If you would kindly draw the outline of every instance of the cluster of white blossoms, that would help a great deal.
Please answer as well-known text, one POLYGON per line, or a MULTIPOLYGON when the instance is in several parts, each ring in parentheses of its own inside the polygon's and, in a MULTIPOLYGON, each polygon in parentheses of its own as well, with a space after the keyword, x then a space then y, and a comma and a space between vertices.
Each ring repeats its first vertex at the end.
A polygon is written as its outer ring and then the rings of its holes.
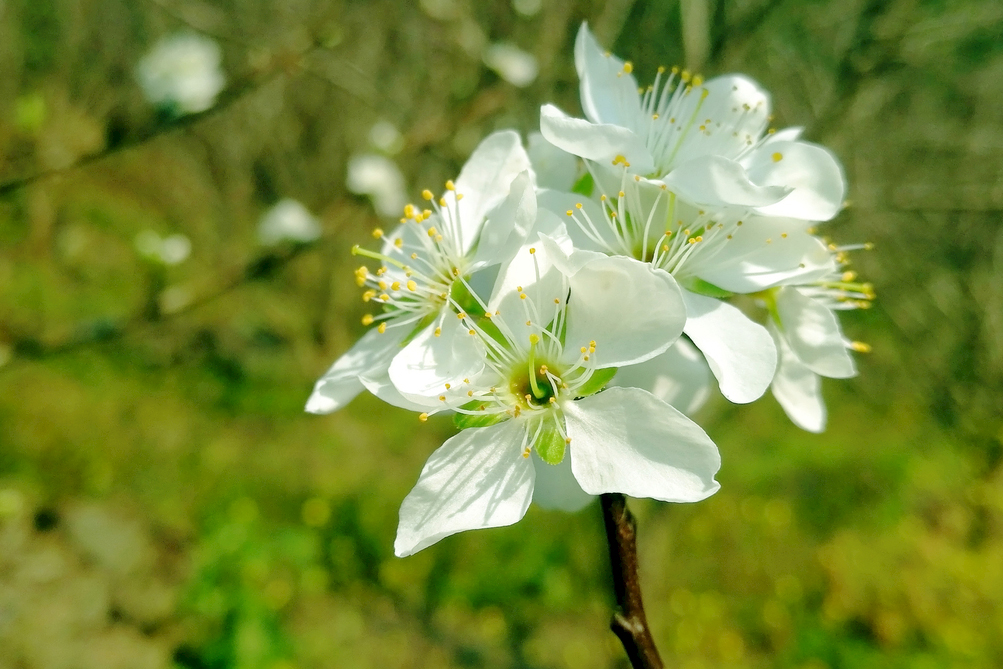
POLYGON ((814 235, 812 225, 833 218, 842 207, 846 183, 841 166, 828 149, 799 139, 800 129, 769 130, 769 97, 752 80, 735 74, 704 81, 685 72, 660 68, 652 86, 639 88, 630 64, 603 51, 583 24, 574 47, 585 120, 570 117, 549 104, 541 108, 541 136, 530 137, 528 152, 515 132, 501 131, 486 137, 441 196, 425 190, 421 204, 408 204, 396 230, 373 232, 382 243, 380 250, 352 249, 369 262, 355 272, 370 312, 362 321, 371 328, 317 383, 306 410, 324 414, 342 407, 363 390, 421 416, 450 412, 460 431, 433 453, 401 506, 395 553, 404 557, 462 530, 508 525, 521 519, 530 503, 574 511, 599 494, 615 492, 673 502, 696 502, 716 492, 720 458, 716 445, 689 416, 713 393, 713 379, 726 399, 746 404, 771 391, 796 425, 817 432, 826 424, 819 377, 845 378, 856 374, 851 352, 867 346, 844 339, 835 311, 867 306, 873 291, 845 269, 849 247, 837 247, 814 235))

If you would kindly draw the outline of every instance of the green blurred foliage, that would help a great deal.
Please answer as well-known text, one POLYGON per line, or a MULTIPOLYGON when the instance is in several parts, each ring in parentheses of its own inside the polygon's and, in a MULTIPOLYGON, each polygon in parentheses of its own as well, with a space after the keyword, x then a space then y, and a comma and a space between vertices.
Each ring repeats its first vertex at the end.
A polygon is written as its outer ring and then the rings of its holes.
POLYGON ((542 1, 536 14, 518 14, 533 2, 199 2, 195 0, 8 0, 0 10, 0 365, 0 667, 625 667, 627 661, 607 626, 613 599, 598 507, 571 516, 533 508, 517 526, 454 536, 406 560, 391 555, 398 507, 428 455, 453 429, 445 418, 423 424, 366 396, 328 418, 301 411, 313 382, 362 330, 350 248, 381 222, 368 203, 345 192, 345 166, 379 118, 404 133, 398 162, 413 194, 453 176, 479 138, 499 127, 533 130, 543 101, 578 112, 571 43, 582 19, 645 80, 659 64, 681 63, 712 74, 746 71, 773 92, 778 126, 805 125, 807 138, 831 146, 846 164, 853 204, 823 231, 839 242, 874 241, 876 250, 855 255, 857 270, 879 290, 874 309, 844 315, 847 335, 873 344, 856 380, 826 383, 831 425, 823 436, 798 432, 769 397, 745 408, 716 404, 701 419, 722 450, 721 492, 696 506, 632 502, 640 524, 640 559, 649 619, 669 667, 996 667, 1003 664, 1003 418, 1003 184, 998 161, 1003 125, 1003 9, 977 0, 685 0, 680 3, 542 1), (185 28, 217 37, 231 85, 214 111, 170 125, 143 102, 132 67, 158 37, 185 28), (276 198, 297 197, 321 218, 325 236, 314 245, 263 250, 254 237, 258 217, 276 198), (479 48, 504 39, 535 55, 541 67, 535 83, 518 90, 481 64, 479 48), (145 230, 189 237, 192 257, 172 267, 143 259, 133 240, 145 230))

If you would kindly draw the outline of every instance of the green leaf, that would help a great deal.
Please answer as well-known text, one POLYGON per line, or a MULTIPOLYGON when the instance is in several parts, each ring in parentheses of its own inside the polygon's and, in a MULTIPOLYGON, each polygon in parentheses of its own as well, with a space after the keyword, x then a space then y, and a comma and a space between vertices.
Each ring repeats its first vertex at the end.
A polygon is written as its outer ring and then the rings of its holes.
POLYGON ((607 383, 611 380, 617 371, 617 368, 613 367, 596 370, 585 384, 579 390, 578 396, 581 397, 592 395, 604 388, 607 383))
POLYGON ((732 297, 734 294, 704 280, 694 277, 689 277, 678 282, 682 287, 692 292, 711 297, 724 299, 732 297))
POLYGON ((583 195, 590 198, 594 190, 594 181, 590 172, 585 172, 572 187, 572 192, 583 195))
POLYGON ((535 446, 538 454, 545 463, 552 465, 558 465, 563 460, 566 448, 566 441, 555 428, 547 428, 542 431, 538 440, 535 446))
MULTIPOLYGON (((504 412, 496 413, 478 413, 474 414, 458 413, 454 414, 453 421, 455 426, 459 429, 463 429, 475 427, 487 427, 498 423, 509 418, 508 414, 504 412)), ((484 405, 480 400, 463 405, 461 409, 476 411, 484 405)))

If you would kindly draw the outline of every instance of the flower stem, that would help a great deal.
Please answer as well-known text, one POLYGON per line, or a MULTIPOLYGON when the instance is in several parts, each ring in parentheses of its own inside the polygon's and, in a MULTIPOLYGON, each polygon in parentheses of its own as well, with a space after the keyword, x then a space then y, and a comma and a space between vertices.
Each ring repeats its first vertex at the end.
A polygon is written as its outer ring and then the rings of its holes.
POLYGON ((634 669, 660 669, 664 667, 647 624, 643 606, 637 570, 636 520, 627 508, 625 497, 618 493, 601 494, 601 504, 608 543, 615 594, 619 610, 614 613, 610 625, 611 629, 620 640, 634 669))

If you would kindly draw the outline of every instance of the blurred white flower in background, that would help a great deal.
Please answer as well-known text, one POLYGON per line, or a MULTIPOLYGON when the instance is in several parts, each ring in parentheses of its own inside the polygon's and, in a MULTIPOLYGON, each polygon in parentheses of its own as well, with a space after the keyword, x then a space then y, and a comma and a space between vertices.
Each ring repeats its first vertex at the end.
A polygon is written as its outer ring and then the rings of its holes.
POLYGON ((179 115, 204 111, 213 105, 216 97, 225 85, 225 77, 220 69, 221 54, 219 46, 210 38, 190 33, 182 33, 163 38, 139 63, 136 70, 136 76, 145 96, 152 104, 166 108, 179 115))
POLYGON ((387 154, 392 155, 399 153, 403 147, 403 137, 397 128, 391 123, 385 120, 380 120, 373 125, 369 133, 369 141, 373 147, 387 154))
POLYGON ((258 236, 260 243, 266 246, 272 246, 284 241, 290 241, 300 243, 306 243, 314 241, 321 236, 321 228, 317 219, 299 202, 290 198, 285 198, 278 202, 261 217, 258 228, 258 236))
POLYGON ((483 60, 485 64, 508 82, 518 87, 526 87, 536 79, 539 70, 536 58, 532 55, 510 44, 504 43, 495 43, 486 48, 483 55, 483 60))
POLYGON ((152 230, 144 230, 135 237, 135 246, 141 255, 155 262, 170 266, 179 264, 188 258, 191 252, 191 242, 185 235, 175 234, 162 238, 158 233, 152 230))
POLYGON ((528 17, 536 15, 542 7, 542 0, 512 0, 512 7, 520 15, 528 17))
POLYGON ((369 196, 376 210, 381 216, 398 217, 407 200, 404 178, 396 164, 388 158, 377 154, 365 153, 352 156, 348 163, 346 186, 352 193, 369 196))

